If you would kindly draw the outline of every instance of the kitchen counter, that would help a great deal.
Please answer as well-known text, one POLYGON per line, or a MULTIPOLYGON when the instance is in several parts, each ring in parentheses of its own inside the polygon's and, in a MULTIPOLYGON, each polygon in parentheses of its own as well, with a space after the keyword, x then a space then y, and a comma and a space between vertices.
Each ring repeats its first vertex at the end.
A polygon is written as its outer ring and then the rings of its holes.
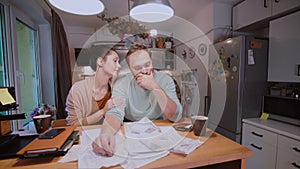
MULTIPOLYGON (((215 132, 207 131, 211 133, 210 137, 205 141, 205 143, 188 155, 185 156, 177 154, 171 153, 167 156, 163 158, 149 164, 141 168, 192 168, 196 167, 205 168, 237 168, 246 169, 246 159, 252 156, 253 154, 251 150, 215 132)), ((0 166, 4 168, 28 168, 32 169, 37 168, 77 168, 77 162, 61 163, 57 162, 63 157, 55 157, 51 158, 21 159, 15 158, 0 160, 0 166)), ((167 121, 156 121, 155 123, 159 126, 171 125, 171 123, 167 121)), ((185 133, 189 138, 200 139, 192 133, 194 132, 185 133)), ((204 140, 207 138, 201 137, 200 140, 204 140)), ((120 168, 119 166, 112 168, 120 168)))
POLYGON ((293 125, 286 123, 274 120, 269 119, 267 120, 263 120, 259 118, 252 118, 248 119, 243 119, 243 122, 246 123, 251 124, 257 127, 271 131, 282 135, 285 136, 296 139, 296 140, 300 140, 300 126, 293 125))

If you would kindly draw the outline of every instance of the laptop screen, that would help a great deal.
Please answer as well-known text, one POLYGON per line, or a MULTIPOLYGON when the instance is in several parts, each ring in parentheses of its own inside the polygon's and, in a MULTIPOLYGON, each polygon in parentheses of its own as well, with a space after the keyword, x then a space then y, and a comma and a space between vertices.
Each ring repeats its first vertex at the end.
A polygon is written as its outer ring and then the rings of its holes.
MULTIPOLYGON (((16 102, 9 104, 7 104, 3 105, 0 101, 0 111, 6 111, 11 109, 15 109, 18 105, 17 106, 16 102)), ((15 87, 0 87, 0 89, 4 89, 7 88, 9 93, 14 99, 15 100, 16 100, 15 89, 15 87)))

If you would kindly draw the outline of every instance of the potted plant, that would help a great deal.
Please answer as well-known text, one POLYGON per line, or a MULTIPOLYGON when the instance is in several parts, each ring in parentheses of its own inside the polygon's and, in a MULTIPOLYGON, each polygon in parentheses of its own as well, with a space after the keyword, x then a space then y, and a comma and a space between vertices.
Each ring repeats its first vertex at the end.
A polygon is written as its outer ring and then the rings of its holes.
POLYGON ((45 131, 50 128, 51 120, 55 118, 56 112, 56 107, 52 105, 46 104, 39 104, 30 114, 30 115, 34 122, 36 130, 39 133, 41 133, 45 131))
POLYGON ((110 31, 112 35, 117 35, 121 40, 125 40, 124 39, 125 34, 134 35, 136 35, 144 39, 148 37, 149 35, 145 26, 145 25, 140 24, 129 19, 122 18, 116 17, 107 18, 104 13, 97 15, 97 17, 104 21, 108 23, 107 27, 109 31, 110 31))

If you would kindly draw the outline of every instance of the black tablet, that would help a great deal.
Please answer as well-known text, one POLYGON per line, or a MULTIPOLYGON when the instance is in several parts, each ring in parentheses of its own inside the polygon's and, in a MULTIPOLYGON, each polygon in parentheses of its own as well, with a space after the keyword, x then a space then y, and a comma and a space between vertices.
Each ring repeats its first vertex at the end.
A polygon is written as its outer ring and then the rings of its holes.
POLYGON ((53 138, 65 130, 65 128, 55 128, 51 129, 45 133, 40 135, 39 138, 42 139, 52 139, 53 138))

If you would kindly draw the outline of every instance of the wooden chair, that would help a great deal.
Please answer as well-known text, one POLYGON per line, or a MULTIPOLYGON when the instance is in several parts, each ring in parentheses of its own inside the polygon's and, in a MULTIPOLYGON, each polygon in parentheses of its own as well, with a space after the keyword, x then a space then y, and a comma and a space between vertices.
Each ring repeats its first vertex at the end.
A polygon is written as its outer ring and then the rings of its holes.
POLYGON ((51 126, 54 127, 58 127, 67 126, 67 122, 66 119, 56 119, 58 120, 53 120, 51 126))

